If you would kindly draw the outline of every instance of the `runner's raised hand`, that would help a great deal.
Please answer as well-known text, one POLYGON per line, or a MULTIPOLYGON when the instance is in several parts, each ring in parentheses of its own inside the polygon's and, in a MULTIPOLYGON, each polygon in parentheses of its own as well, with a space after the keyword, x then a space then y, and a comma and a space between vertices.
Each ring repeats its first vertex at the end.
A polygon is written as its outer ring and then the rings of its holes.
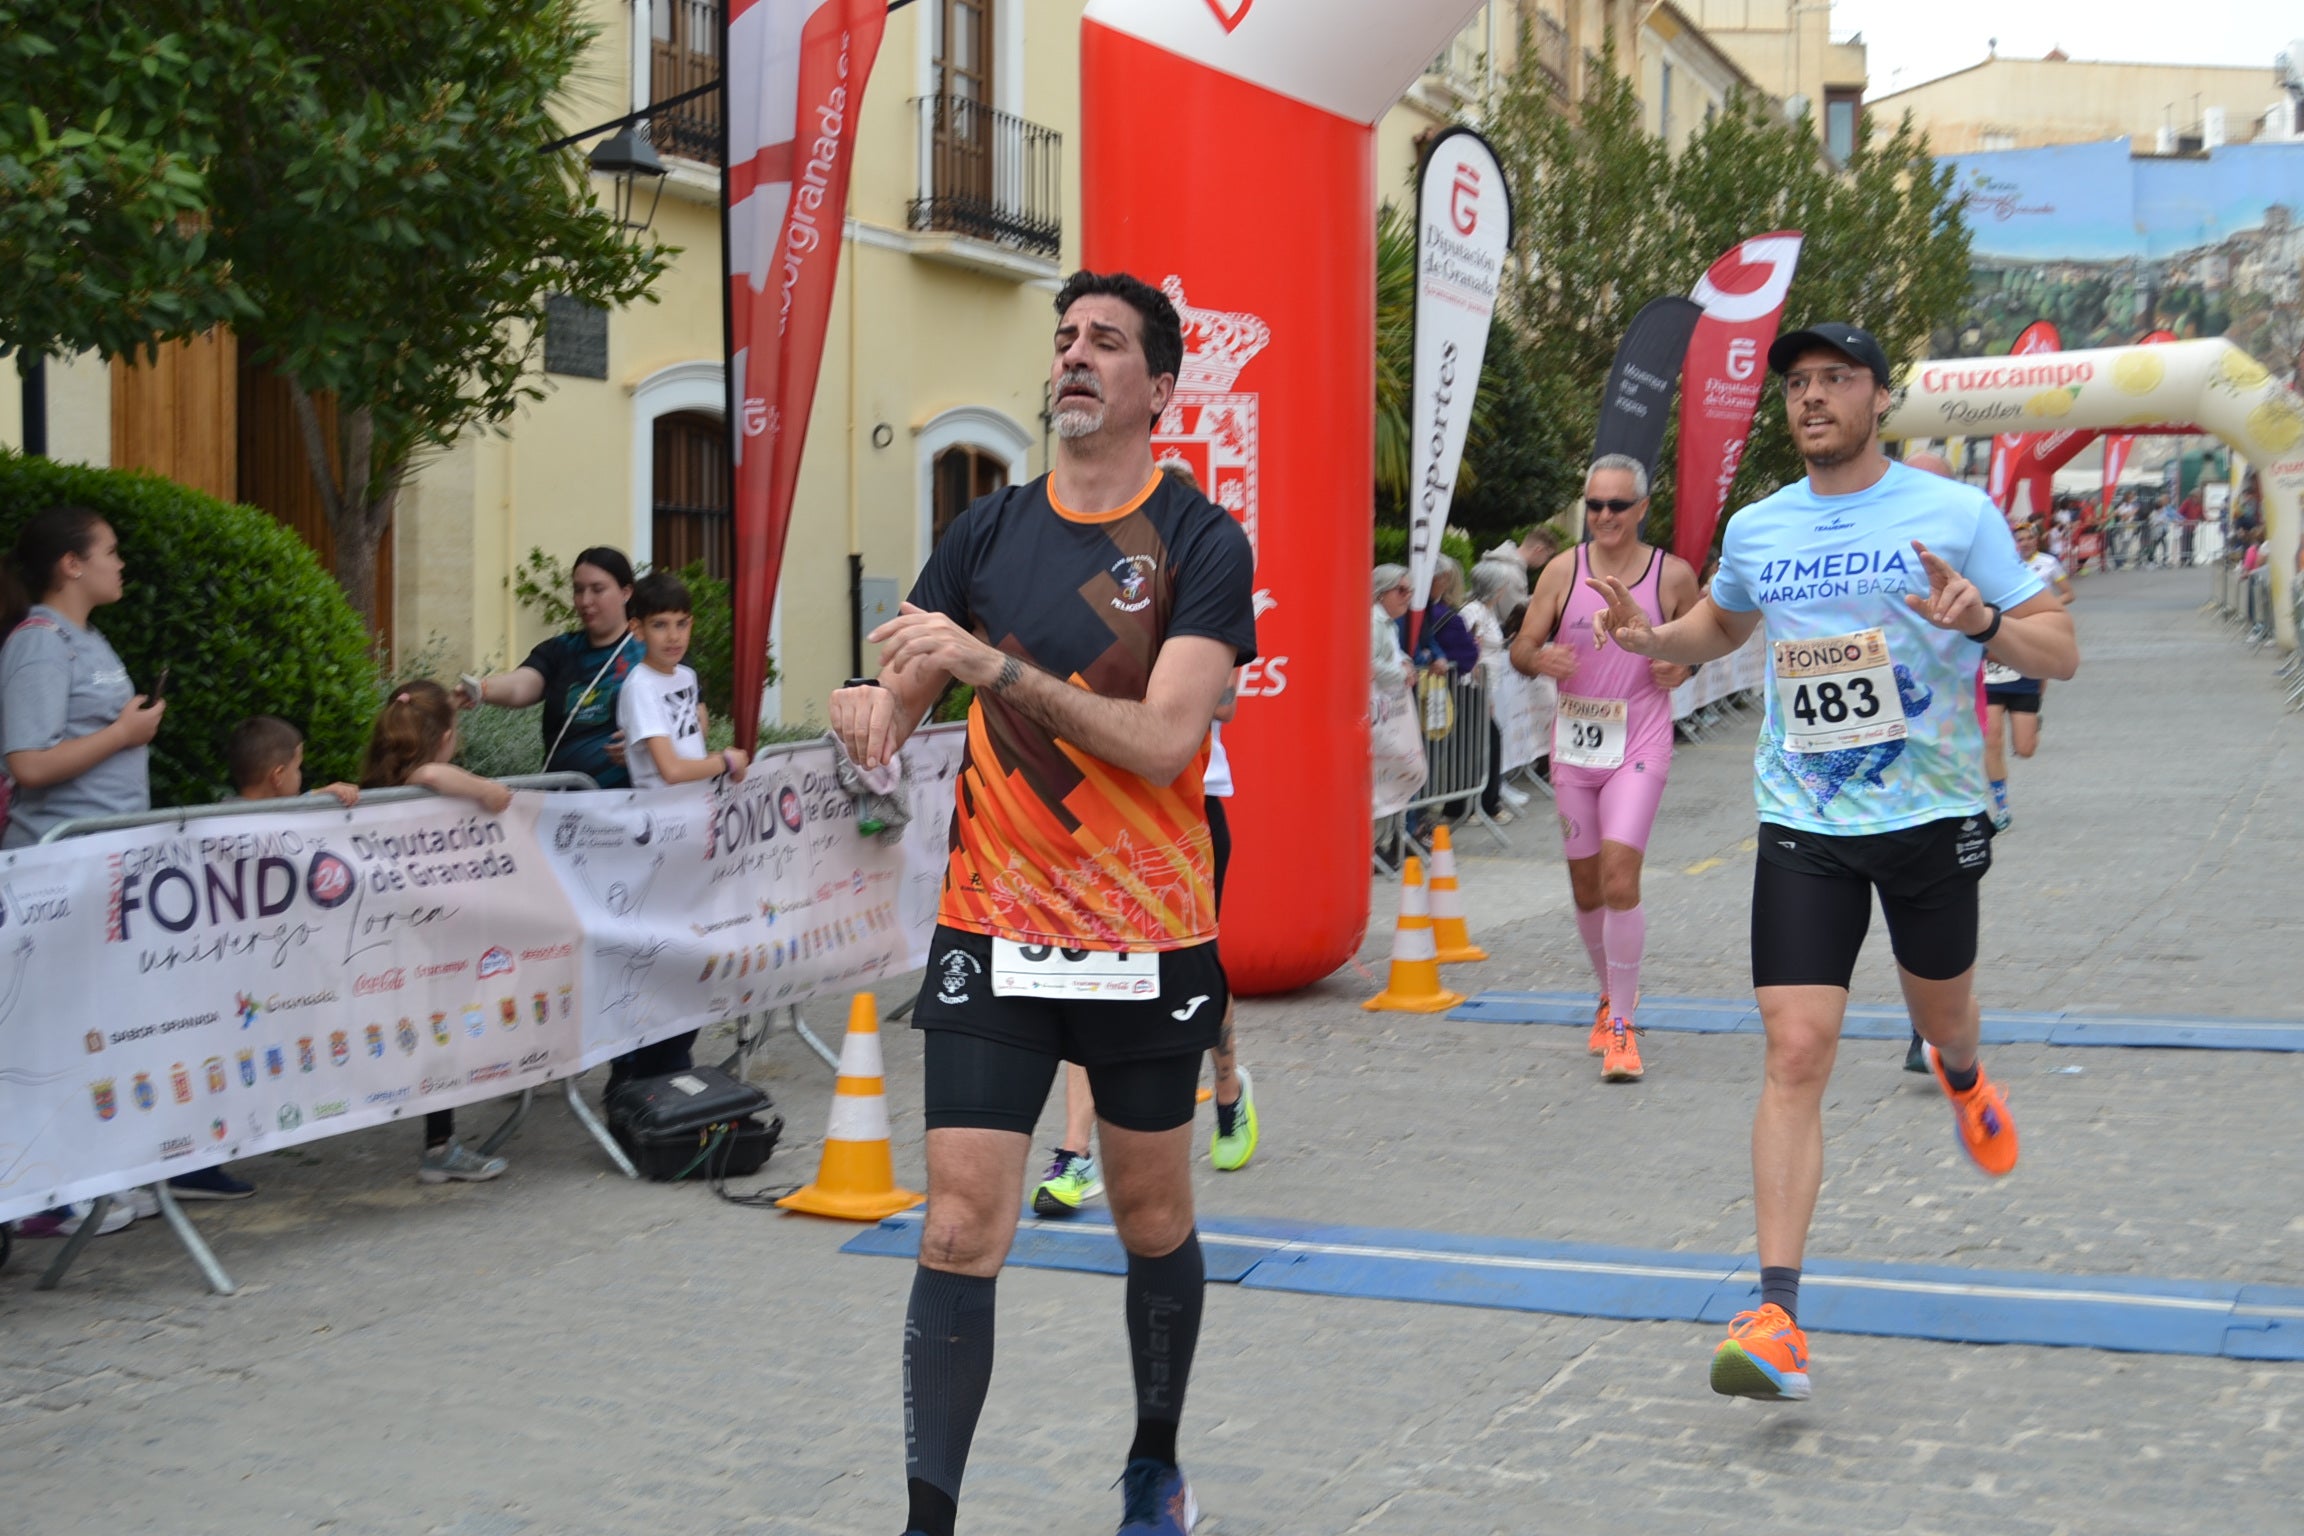
POLYGON ((1913 545, 1929 578, 1930 590, 1926 597, 1906 593, 1907 605, 1934 626, 1967 635, 1981 630, 1989 623, 1988 607, 1972 583, 1939 557, 1929 551, 1921 541, 1914 540, 1913 545))
POLYGON ((1655 633, 1646 613, 1623 582, 1613 577, 1597 573, 1586 580, 1586 585, 1607 599, 1608 607, 1592 617, 1594 649, 1603 648, 1610 639, 1632 654, 1650 656, 1655 633))

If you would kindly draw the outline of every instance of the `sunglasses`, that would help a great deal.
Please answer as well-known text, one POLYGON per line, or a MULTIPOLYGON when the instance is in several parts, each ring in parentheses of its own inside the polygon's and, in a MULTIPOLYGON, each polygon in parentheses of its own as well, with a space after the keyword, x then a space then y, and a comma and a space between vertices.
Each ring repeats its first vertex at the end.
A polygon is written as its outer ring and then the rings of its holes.
POLYGON ((1600 498, 1587 497, 1583 503, 1588 512, 1608 511, 1618 513, 1627 511, 1639 505, 1639 499, 1600 498))

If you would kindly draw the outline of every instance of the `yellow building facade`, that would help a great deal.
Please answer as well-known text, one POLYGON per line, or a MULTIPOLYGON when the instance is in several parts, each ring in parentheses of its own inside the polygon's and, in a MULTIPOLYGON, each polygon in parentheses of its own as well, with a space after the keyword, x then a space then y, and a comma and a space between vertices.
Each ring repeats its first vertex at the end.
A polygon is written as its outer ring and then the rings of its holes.
POLYGON ((1954 154, 2084 143, 2128 137, 2139 152, 2196 151, 2223 142, 2249 142, 2265 132, 2267 118, 2280 119, 2271 137, 2293 137, 2296 109, 2267 68, 2086 61, 2055 54, 2038 60, 1993 56, 1978 64, 1875 100, 1873 109, 1891 124, 1908 111, 1927 133, 1934 153, 1954 154))
MULTIPOLYGON (((947 519, 984 491, 1044 472, 1050 448, 1045 389, 1056 287, 1079 263, 1079 27, 1086 0, 920 0, 892 14, 862 104, 842 259, 787 544, 771 644, 780 673, 763 718, 809 723, 857 660, 851 579, 861 571, 865 628, 910 585, 947 519)), ((513 578, 532 549, 566 562, 590 544, 620 547, 638 564, 730 561, 716 104, 709 97, 657 113, 649 133, 669 169, 660 193, 639 190, 635 216, 653 215, 646 237, 678 249, 650 302, 605 314, 554 310, 541 348, 550 392, 497 433, 476 432, 419 466, 401 496, 387 554, 390 638, 400 663, 445 669, 516 664, 547 631, 513 596, 513 578)), ((1423 136, 1476 106, 1526 24, 1570 108, 1610 36, 1621 58, 1684 57, 1700 40, 1656 29, 1657 8, 1623 0, 1492 0, 1378 128, 1378 196, 1404 197, 1423 136)), ((589 0, 597 42, 558 112, 570 132, 606 123, 718 78, 716 0, 589 0)), ((115 412, 150 408, 112 366, 81 358, 47 365, 49 449, 57 459, 176 470, 121 446, 142 441, 115 412)), ((252 488, 244 453, 211 488, 296 518, 252 488)), ((0 442, 17 443, 20 391, 13 370, 0 369, 0 442)))

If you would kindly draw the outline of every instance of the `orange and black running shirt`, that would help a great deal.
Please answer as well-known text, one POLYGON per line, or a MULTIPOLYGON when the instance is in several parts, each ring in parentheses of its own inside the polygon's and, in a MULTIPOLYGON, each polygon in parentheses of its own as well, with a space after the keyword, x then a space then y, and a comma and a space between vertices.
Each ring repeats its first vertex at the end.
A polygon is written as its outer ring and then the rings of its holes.
MULTIPOLYGON (((1076 949, 1171 950, 1216 937, 1211 848, 1202 792, 1205 746, 1174 783, 1154 784, 1060 739, 989 691, 979 690, 971 707, 938 921, 973 933, 1076 949)), ((1255 659, 1251 550, 1237 522, 1206 498, 1156 473, 1133 501, 1110 512, 1084 515, 1060 506, 1047 477, 979 499, 950 526, 920 575, 909 601, 946 616, 1000 650, 1104 698, 1141 701, 1163 643, 1178 636, 1206 636, 1232 646, 1238 665, 1255 659)))

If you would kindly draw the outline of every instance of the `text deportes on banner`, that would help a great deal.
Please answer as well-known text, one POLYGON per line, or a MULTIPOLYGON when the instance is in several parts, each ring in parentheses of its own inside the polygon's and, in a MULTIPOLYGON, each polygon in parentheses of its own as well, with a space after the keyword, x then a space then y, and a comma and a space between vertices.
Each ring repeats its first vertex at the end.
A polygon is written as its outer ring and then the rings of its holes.
POLYGON ((860 837, 822 742, 770 753, 740 785, 690 785, 646 793, 519 794, 499 817, 454 798, 201 819, 68 840, 0 855, 0 1220, 278 1148, 534 1087, 667 1035, 922 966, 940 887, 962 731, 950 726, 917 734, 906 746, 915 816, 898 848, 860 837))
POLYGON ((769 631, 795 488, 816 387, 843 237, 846 193, 862 99, 886 22, 886 0, 728 0, 723 51, 728 152, 722 180, 728 268, 730 438, 733 467, 735 730, 741 745, 756 743, 769 631))
POLYGON ((1635 314, 1618 346, 1603 392, 1592 459, 1619 453, 1639 461, 1653 475, 1690 338, 1702 312, 1695 300, 1671 294, 1654 298, 1635 314))
POLYGON ((1411 589, 1410 649, 1415 646, 1426 609, 1499 294, 1503 264, 1512 239, 1512 212, 1508 184, 1491 146, 1473 130, 1453 126, 1428 144, 1418 174, 1410 459, 1409 542, 1411 589))
MULTIPOLYGON (((2017 453, 2034 433, 2001 433, 1993 436, 1987 475, 1987 493, 2003 512, 2009 511, 2015 494, 2017 453)), ((2052 321, 2036 320, 2020 334, 2009 355, 2018 356, 2061 351, 2060 333, 2052 321)))
POLYGON ((1673 550, 1695 570, 1702 571, 1752 430, 1752 423, 1768 381, 1767 359, 1804 240, 1799 231, 1777 231, 1742 241, 1714 262, 1694 288, 1692 297, 1703 308, 1685 351, 1675 485, 1673 550))
POLYGON ((1212 496, 1246 524, 1256 559, 1258 661, 1243 674, 1239 715, 1224 731, 1235 779, 1234 852, 1221 922, 1222 952, 1234 990, 1250 995, 1295 989, 1325 975, 1356 953, 1367 921, 1371 832, 1369 553, 1372 529, 1375 122, 1478 7, 1475 0, 1408 6, 1393 0, 1255 0, 1228 31, 1207 4, 1164 0, 1090 0, 1081 32, 1082 255, 1086 266, 1163 281, 1184 318, 1186 353, 1174 400, 1155 433, 1155 457, 1192 463, 1212 496))

